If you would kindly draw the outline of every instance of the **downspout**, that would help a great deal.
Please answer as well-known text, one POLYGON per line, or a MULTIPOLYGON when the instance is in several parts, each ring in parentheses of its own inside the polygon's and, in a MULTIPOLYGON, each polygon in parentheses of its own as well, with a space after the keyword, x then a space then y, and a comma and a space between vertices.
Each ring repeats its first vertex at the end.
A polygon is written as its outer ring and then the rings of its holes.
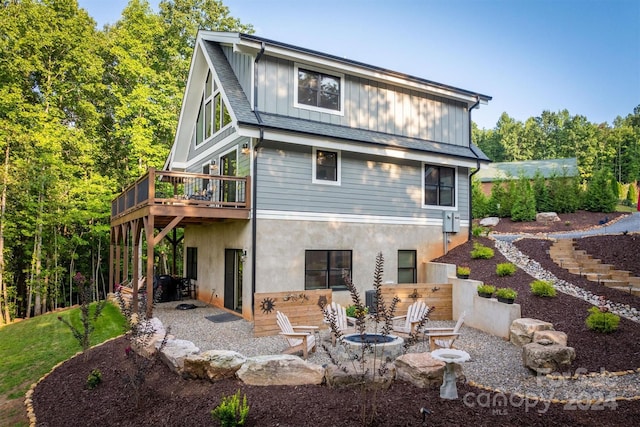
MULTIPOLYGON (((472 203, 473 205, 472 196, 472 181, 473 177, 480 169, 480 162, 479 157, 472 149, 472 151, 476 157, 477 167, 476 165, 476 170, 469 175, 468 192, 469 190, 469 209, 468 216, 469 220, 468 235, 468 240, 472 240, 472 203)), ((469 147, 471 150, 472 140, 472 126, 471 111, 475 108, 480 104, 480 100, 479 96, 476 96, 476 102, 470 107, 468 111, 469 119, 469 147)))
POLYGON ((253 162, 252 189, 251 193, 252 197, 252 249, 251 264, 252 262, 251 275, 252 292, 251 299, 251 308, 252 316, 254 313, 254 297, 256 290, 256 275, 257 253, 256 249, 257 235, 257 181, 257 159, 258 149, 264 138, 264 130, 262 126, 262 120, 258 110, 258 63, 265 51, 265 44, 263 41, 261 47, 254 61, 254 112, 260 126, 259 131, 259 138, 253 148, 253 162))

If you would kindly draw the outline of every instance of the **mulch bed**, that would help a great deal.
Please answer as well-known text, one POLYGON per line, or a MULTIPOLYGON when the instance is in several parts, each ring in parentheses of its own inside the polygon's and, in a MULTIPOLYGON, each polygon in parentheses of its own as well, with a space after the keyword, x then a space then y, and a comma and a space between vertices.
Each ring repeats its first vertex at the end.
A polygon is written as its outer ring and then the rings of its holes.
MULTIPOLYGON (((364 395, 358 390, 334 390, 326 386, 268 387, 248 386, 236 380, 226 380, 213 383, 201 380, 186 380, 173 373, 161 362, 156 365, 139 391, 139 405, 134 397, 134 390, 128 381, 130 362, 125 355, 126 341, 120 338, 88 351, 88 358, 76 357, 61 365, 37 385, 33 398, 39 426, 70 426, 103 425, 134 426, 144 425, 189 426, 218 425, 209 414, 220 402, 223 396, 229 396, 239 390, 246 395, 250 408, 248 426, 345 426, 362 425, 361 411, 364 395), (97 368, 102 372, 102 383, 92 391, 86 388, 88 373, 97 368)), ((438 388, 421 389, 397 380, 389 390, 377 392, 375 426, 469 425, 488 426, 609 426, 634 425, 640 417, 640 401, 589 405, 539 404, 506 394, 508 405, 501 407, 491 404, 498 395, 462 383, 458 384, 459 400, 440 400, 438 388), (432 412, 423 425, 421 407, 429 408, 432 412)), ((640 327, 622 318, 618 332, 607 335, 592 333, 584 324, 589 303, 559 293, 556 298, 542 299, 531 295, 528 285, 533 279, 519 269, 513 277, 500 278, 495 273, 495 264, 507 261, 497 252, 493 260, 470 260, 470 242, 451 251, 437 261, 471 266, 471 279, 482 280, 500 287, 511 286, 519 292, 516 302, 521 304, 523 317, 534 317, 552 322, 557 329, 568 333, 570 345, 576 348, 577 358, 573 367, 597 371, 602 367, 611 371, 640 367, 640 327)), ((545 252, 548 242, 531 239, 517 243, 518 248, 534 258, 560 278, 564 271, 550 261, 545 252)), ((560 227, 560 231, 596 225, 601 214, 577 214, 549 227, 560 227), (572 221, 570 226, 564 225, 564 221, 572 221)), ((625 253, 626 241, 614 240, 607 243, 606 251, 625 253)), ((501 220, 503 232, 512 232, 519 226, 521 230, 531 224, 510 224, 501 220)), ((610 299, 626 300, 627 296, 600 289, 600 293, 610 299)), ((593 286, 591 282, 581 282, 571 275, 566 280, 578 286, 593 286)), ((490 239, 478 239, 488 246, 493 246, 490 239)), ((637 307, 638 296, 628 302, 637 307)))

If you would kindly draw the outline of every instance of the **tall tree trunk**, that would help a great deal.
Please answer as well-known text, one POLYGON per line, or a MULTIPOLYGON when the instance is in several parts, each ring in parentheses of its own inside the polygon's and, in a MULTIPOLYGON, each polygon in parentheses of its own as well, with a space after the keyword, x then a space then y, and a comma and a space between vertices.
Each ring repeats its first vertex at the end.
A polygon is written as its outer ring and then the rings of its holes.
POLYGON ((42 296, 45 290, 41 275, 42 271, 42 236, 43 228, 42 221, 44 206, 43 200, 44 200, 42 189, 40 190, 38 198, 38 211, 36 233, 34 240, 34 252, 32 258, 31 287, 31 291, 35 293, 34 316, 42 315, 42 296))
POLYGON ((5 218, 7 183, 9 159, 9 143, 7 142, 5 153, 4 169, 2 191, 0 199, 0 286, 2 294, 2 303, 0 306, 0 324, 7 324, 11 321, 8 296, 8 286, 4 280, 4 222, 5 218))

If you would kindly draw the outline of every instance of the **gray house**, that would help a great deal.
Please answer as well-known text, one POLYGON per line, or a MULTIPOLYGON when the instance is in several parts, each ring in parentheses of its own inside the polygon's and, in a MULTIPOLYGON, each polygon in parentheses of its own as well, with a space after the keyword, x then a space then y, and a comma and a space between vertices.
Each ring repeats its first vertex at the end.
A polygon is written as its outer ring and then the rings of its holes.
MULTIPOLYGON (((385 281, 396 283, 418 283, 424 280, 424 263, 467 240, 469 227, 469 184, 471 171, 489 160, 470 140, 471 110, 491 100, 489 96, 252 35, 203 31, 198 34, 174 144, 163 171, 154 171, 156 182, 170 182, 180 194, 160 195, 156 185, 146 203, 154 209, 126 214, 116 206, 112 219, 116 249, 137 217, 144 218, 148 241, 159 238, 148 230, 156 228, 165 236, 172 227, 184 227, 185 275, 197 280, 199 299, 243 313, 244 318, 254 318, 253 295, 257 293, 332 289, 333 299, 343 303, 350 301, 342 275, 347 274, 362 291, 370 288, 376 253, 384 253, 385 281)), ((146 202, 140 198, 134 204, 140 208, 146 202)))

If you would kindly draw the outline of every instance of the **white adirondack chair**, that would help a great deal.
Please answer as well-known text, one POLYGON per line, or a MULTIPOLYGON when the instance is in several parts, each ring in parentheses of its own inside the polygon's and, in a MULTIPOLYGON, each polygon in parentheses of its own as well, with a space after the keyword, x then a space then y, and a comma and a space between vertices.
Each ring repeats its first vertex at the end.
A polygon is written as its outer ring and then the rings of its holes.
POLYGON ((319 328, 316 326, 292 326, 287 316, 279 311, 277 311, 277 323, 281 330, 280 334, 285 338, 289 346, 283 352, 288 354, 302 351, 304 359, 307 359, 309 351, 315 352, 316 348, 315 331, 319 328))
POLYGON ((430 349, 432 351, 438 348, 452 348, 454 342, 460 334, 460 330, 467 312, 463 312, 459 317, 459 318, 454 328, 425 328, 425 336, 429 337, 430 349))
POLYGON ((397 333, 406 335, 410 335, 416 332, 423 332, 421 331, 415 331, 415 329, 422 319, 428 309, 427 305, 422 301, 416 301, 408 307, 407 315, 397 316, 393 317, 392 329, 397 333), (397 322, 402 321, 404 322, 397 322))
MULTIPOLYGON (((356 319, 352 317, 348 317, 346 313, 346 308, 336 302, 332 302, 331 304, 326 306, 324 316, 325 322, 330 324, 332 318, 335 319, 336 328, 344 335, 351 333, 355 333, 355 325, 356 319)), ((333 330, 331 331, 332 345, 335 346, 336 344, 337 337, 333 330)))

